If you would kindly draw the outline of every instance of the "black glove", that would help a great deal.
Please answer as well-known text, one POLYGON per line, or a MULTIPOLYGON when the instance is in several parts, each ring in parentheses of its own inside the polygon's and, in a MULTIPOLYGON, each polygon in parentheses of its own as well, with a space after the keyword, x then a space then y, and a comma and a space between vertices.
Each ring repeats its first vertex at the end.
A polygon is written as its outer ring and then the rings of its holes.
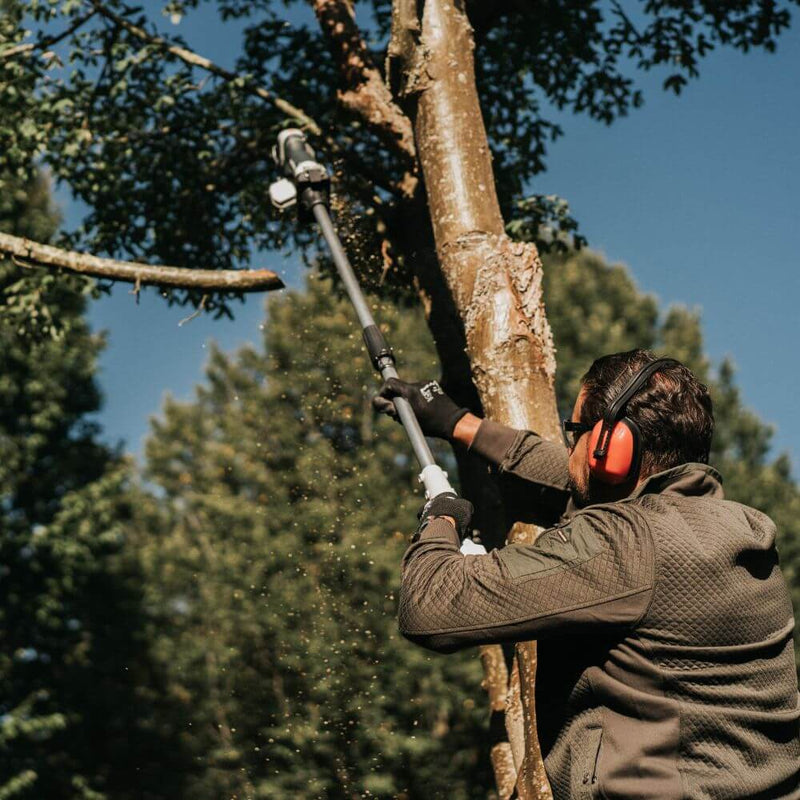
POLYGON ((418 513, 418 518, 421 523, 413 540, 415 540, 432 518, 446 516, 454 518, 459 539, 463 540, 469 533, 472 514, 474 510, 473 504, 467 500, 459 497, 452 493, 447 492, 437 496, 425 504, 418 513))
POLYGON ((424 434, 428 436, 448 439, 452 434, 457 422, 470 411, 466 408, 460 408, 447 396, 437 381, 431 381, 416 383, 408 383, 395 378, 389 378, 378 393, 373 399, 373 405, 376 410, 397 419, 397 413, 391 398, 402 397, 408 400, 418 420, 424 434))

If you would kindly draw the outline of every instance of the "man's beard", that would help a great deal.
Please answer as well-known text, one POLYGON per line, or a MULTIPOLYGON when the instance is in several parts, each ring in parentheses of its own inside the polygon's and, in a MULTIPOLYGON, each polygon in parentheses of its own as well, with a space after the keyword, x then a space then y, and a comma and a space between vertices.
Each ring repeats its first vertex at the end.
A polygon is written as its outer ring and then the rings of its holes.
POLYGON ((580 487, 571 475, 568 480, 567 487, 570 493, 572 500, 576 507, 581 508, 590 504, 590 494, 587 481, 587 487, 580 487))

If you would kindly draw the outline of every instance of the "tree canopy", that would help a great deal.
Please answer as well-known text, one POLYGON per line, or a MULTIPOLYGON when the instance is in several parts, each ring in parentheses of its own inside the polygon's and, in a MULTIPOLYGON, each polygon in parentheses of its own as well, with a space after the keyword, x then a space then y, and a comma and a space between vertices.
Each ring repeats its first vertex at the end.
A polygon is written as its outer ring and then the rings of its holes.
MULTIPOLYGON (((401 93, 387 99, 376 85, 385 77, 396 87, 396 75, 383 76, 393 11, 388 0, 359 3, 353 18, 345 5, 316 2, 308 3, 228 0, 176 0, 146 11, 120 2, 4 0, 5 13, 0 31, 0 103, 5 111, 0 130, 0 165, 14 175, 27 171, 34 153, 91 208, 83 229, 71 238, 98 252, 178 265, 226 268, 248 265, 256 253, 282 247, 288 240, 307 247, 309 236, 274 218, 265 196, 273 173, 268 153, 278 130, 290 122, 304 126, 337 164, 336 185, 342 213, 363 245, 359 268, 401 291, 408 291, 408 277, 397 238, 403 236, 402 208, 415 153, 408 121, 403 121, 401 93), (232 66, 208 63, 182 36, 181 20, 192 13, 219 17, 228 35, 241 41, 232 66), (379 120, 366 114, 367 100, 373 100, 387 113, 379 120)), ((605 0, 525 3, 505 0, 466 3, 476 42, 476 76, 505 220, 547 245, 573 233, 576 226, 562 200, 526 194, 532 177, 545 168, 548 143, 563 132, 552 116, 553 109, 570 109, 608 124, 644 102, 638 74, 658 70, 666 89, 677 92, 699 73, 702 59, 716 47, 773 50, 796 2, 714 2, 655 0, 635 7, 605 0)), ((175 292, 169 298, 200 302, 201 291, 175 292)), ((225 292, 208 300, 207 309, 226 309, 225 292)))

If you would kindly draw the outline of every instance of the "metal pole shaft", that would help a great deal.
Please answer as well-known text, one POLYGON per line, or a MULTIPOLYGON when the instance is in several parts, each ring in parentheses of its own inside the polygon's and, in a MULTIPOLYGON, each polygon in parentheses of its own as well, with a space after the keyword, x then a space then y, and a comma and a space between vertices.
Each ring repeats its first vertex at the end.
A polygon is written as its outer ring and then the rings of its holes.
MULTIPOLYGON (((360 286, 334 227, 327 208, 321 203, 313 206, 313 214, 329 247, 336 267, 363 329, 376 324, 360 286)), ((435 464, 433 456, 412 409, 407 400, 398 397, 393 400, 401 422, 406 432, 415 455, 422 469, 435 464)), ((390 358, 378 367, 384 380, 399 376, 390 358)))

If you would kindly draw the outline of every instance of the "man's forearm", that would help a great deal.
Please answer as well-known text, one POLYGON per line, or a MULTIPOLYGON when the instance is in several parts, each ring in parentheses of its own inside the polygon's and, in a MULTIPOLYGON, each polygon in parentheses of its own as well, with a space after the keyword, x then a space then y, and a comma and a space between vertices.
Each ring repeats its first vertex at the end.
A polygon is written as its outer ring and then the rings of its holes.
POLYGON ((451 438, 453 442, 459 443, 468 448, 471 447, 482 421, 482 419, 471 413, 468 413, 457 422, 451 438))
POLYGON ((533 432, 520 430, 467 413, 455 426, 451 440, 458 442, 493 466, 497 471, 509 518, 535 523, 546 527, 555 523, 566 510, 569 497, 568 487, 568 454, 563 444, 544 440, 533 432))
POLYGON ((429 649, 446 652, 473 645, 522 640, 557 631, 590 631, 601 625, 628 625, 638 620, 648 604, 654 578, 654 560, 648 532, 636 530, 613 515, 591 514, 579 515, 572 524, 545 532, 533 545, 513 544, 485 555, 464 555, 459 552, 459 537, 453 526, 442 518, 433 519, 417 536, 404 555, 399 610, 399 626, 405 637, 429 649))

